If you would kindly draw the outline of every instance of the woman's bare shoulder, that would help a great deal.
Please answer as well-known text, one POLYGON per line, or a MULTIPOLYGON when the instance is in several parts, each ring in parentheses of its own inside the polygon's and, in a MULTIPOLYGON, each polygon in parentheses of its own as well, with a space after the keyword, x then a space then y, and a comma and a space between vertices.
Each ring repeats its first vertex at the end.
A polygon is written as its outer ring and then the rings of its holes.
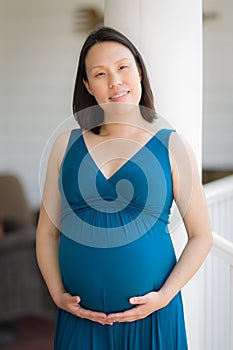
POLYGON ((54 147, 62 147, 67 146, 70 136, 72 130, 67 130, 65 131, 64 131, 57 136, 54 142, 54 147))
POLYGON ((58 166, 59 169, 65 154, 72 130, 66 130, 61 133, 56 137, 51 150, 50 158, 54 159, 58 166))
POLYGON ((194 152, 189 142, 183 135, 176 131, 176 132, 171 133, 170 139, 169 142, 169 149, 170 153, 172 153, 174 157, 178 157, 182 159, 184 161, 182 162, 189 160, 191 163, 196 161, 196 157, 194 152))

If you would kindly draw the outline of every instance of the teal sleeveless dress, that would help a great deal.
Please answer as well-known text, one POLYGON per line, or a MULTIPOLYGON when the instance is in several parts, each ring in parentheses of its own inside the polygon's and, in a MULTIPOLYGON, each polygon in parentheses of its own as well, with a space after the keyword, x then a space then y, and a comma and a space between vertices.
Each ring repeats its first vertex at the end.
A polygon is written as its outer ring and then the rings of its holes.
MULTIPOLYGON (((128 302, 130 297, 143 295, 151 291, 158 291, 165 281, 176 263, 176 258, 168 227, 170 210, 173 202, 172 177, 168 152, 169 138, 173 130, 161 129, 108 179, 104 176, 89 153, 80 129, 73 129, 71 133, 65 156, 62 162, 58 184, 62 202, 61 233, 59 252, 59 264, 64 286, 69 293, 80 296, 82 306, 88 309, 109 313, 122 311, 135 307, 128 302)), ((187 350, 187 343, 181 293, 178 293, 167 306, 140 320, 110 325, 103 325, 78 317, 58 308, 54 345, 54 350, 187 350)))

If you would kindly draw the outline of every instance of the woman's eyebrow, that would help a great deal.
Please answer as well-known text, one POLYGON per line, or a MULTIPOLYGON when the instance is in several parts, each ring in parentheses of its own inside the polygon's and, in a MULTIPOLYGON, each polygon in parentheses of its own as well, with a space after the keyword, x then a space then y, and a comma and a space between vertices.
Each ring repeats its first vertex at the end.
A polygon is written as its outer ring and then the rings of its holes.
MULTIPOLYGON (((96 66, 92 66, 89 70, 90 71, 94 69, 102 68, 106 67, 103 65, 94 65, 96 66)), ((130 59, 128 58, 122 58, 113 63, 116 64, 117 64, 121 62, 122 61, 127 61, 125 60, 130 61, 130 59)))

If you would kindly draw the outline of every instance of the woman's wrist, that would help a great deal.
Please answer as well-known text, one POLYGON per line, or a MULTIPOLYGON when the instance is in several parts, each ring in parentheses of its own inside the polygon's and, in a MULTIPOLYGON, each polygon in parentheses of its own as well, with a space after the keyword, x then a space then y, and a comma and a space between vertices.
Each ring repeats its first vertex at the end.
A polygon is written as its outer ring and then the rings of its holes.
POLYGON ((167 292, 169 291, 164 290, 164 288, 162 288, 156 293, 158 293, 161 300, 162 307, 164 307, 168 305, 172 299, 173 298, 171 294, 172 293, 167 292))
POLYGON ((55 304, 59 307, 63 306, 62 305, 62 298, 65 293, 66 293, 68 292, 64 289, 60 289, 62 290, 57 291, 52 294, 52 298, 55 304))

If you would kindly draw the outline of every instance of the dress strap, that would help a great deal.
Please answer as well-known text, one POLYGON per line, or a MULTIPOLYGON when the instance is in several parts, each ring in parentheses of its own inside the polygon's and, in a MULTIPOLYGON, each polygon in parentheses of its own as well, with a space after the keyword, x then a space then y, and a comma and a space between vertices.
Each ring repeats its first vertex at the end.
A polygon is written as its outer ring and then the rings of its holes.
POLYGON ((65 155, 66 156, 72 146, 78 139, 82 134, 82 130, 79 128, 75 128, 77 129, 72 129, 70 134, 66 150, 65 155))
POLYGON ((162 129, 157 133, 156 138, 160 140, 163 145, 168 149, 170 136, 173 132, 177 132, 173 129, 162 129))

